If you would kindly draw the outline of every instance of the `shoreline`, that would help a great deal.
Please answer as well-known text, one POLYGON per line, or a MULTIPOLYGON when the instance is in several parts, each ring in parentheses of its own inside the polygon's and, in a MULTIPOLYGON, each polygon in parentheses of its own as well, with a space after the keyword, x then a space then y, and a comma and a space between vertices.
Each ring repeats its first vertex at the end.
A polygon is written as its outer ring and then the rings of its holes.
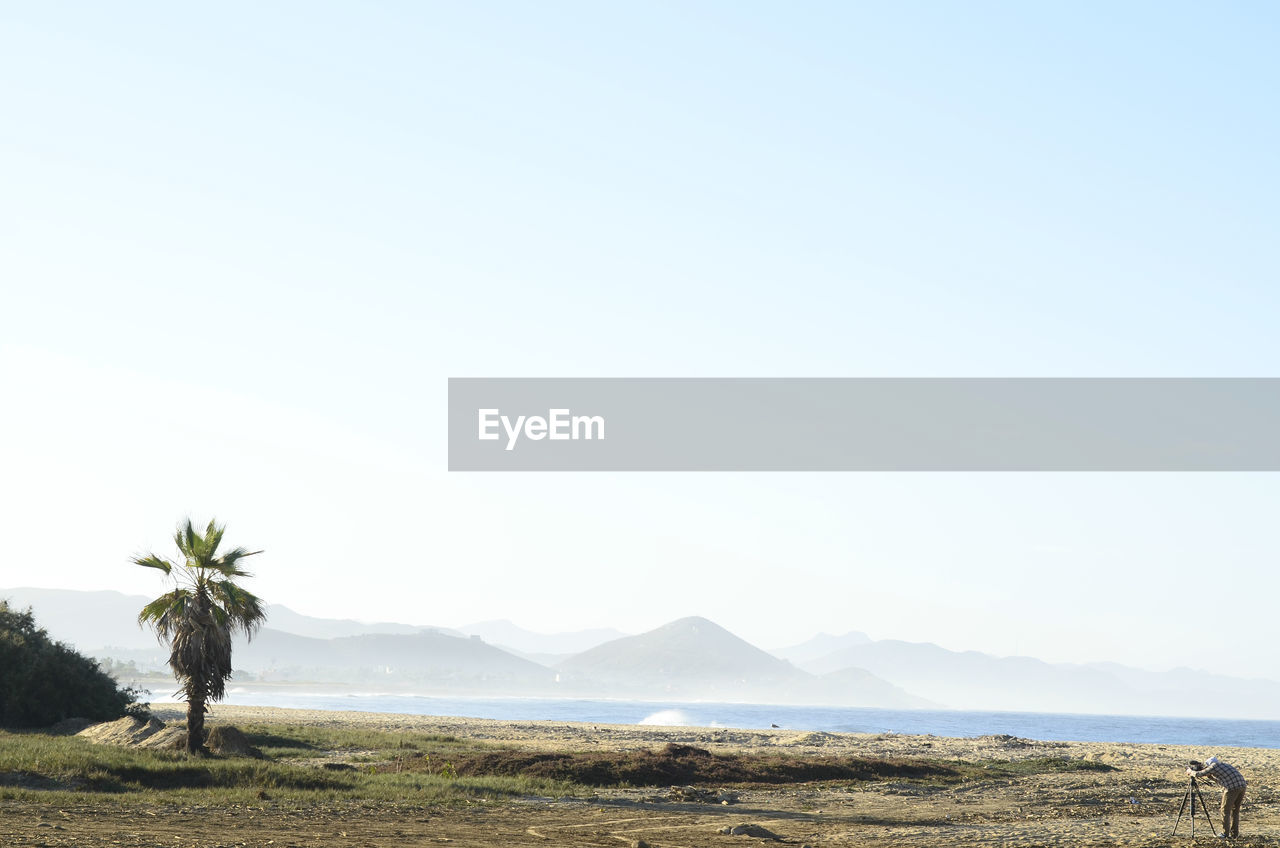
MULTIPOLYGON (((674 743, 694 745, 714 751, 754 752, 777 751, 832 756, 916 757, 967 760, 1020 760, 1053 757, 1087 760, 1114 766, 1144 764, 1143 771, 1148 777, 1179 780, 1187 760, 1204 758, 1211 752, 1249 769, 1280 773, 1280 749, 1242 746, 1207 746, 1148 743, 1032 740, 1000 733, 975 737, 952 737, 928 734, 850 733, 823 731, 616 724, 551 720, 520 720, 233 705, 211 704, 206 720, 209 725, 293 724, 436 733, 546 750, 631 750, 674 743)), ((185 711, 179 706, 155 707, 152 712, 165 723, 185 722, 185 711)))
MULTIPOLYGON (((1280 721, 1272 719, 974 710, 915 710, 868 707, 662 700, 540 698, 524 696, 431 695, 340 691, 295 692, 288 690, 234 692, 216 706, 225 709, 279 708, 306 711, 445 716, 512 721, 551 721, 636 726, 666 725, 720 729, 798 729, 837 733, 888 734, 969 738, 990 735, 1009 735, 1045 741, 1186 745, 1195 747, 1280 748, 1280 721)), ((154 709, 181 707, 181 700, 153 701, 154 709)))

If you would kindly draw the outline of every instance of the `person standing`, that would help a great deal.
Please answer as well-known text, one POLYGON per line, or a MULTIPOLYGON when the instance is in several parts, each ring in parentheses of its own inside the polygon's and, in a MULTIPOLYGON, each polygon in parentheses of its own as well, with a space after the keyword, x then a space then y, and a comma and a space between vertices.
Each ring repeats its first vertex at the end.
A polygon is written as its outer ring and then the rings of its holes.
POLYGON ((1186 772, 1194 778, 1203 778, 1217 783, 1223 790, 1221 805, 1223 837, 1235 838, 1239 836, 1239 815, 1247 784, 1240 772, 1234 767, 1220 760, 1215 756, 1210 756, 1203 765, 1193 760, 1186 772))

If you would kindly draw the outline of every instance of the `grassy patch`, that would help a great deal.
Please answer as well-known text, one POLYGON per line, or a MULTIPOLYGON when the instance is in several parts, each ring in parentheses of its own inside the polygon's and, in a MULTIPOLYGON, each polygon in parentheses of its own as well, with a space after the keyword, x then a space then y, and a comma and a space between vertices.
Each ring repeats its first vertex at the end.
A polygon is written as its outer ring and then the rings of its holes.
MULTIPOLYGON (((858 781, 930 779, 957 779, 961 776, 955 767, 930 761, 840 757, 836 758, 802 757, 773 754, 717 754, 689 745, 669 744, 661 749, 629 751, 541 752, 513 749, 498 749, 475 752, 458 752, 448 763, 460 777, 476 775, 536 777, 588 786, 668 786, 680 784, 749 785, 785 784, 818 781, 858 781)), ((417 757, 394 764, 400 771, 441 768, 440 761, 417 757)))
POLYGON ((240 728, 252 744, 262 750, 267 757, 311 758, 328 756, 335 752, 377 752, 371 759, 391 759, 407 752, 457 748, 466 745, 474 748, 474 743, 465 743, 456 737, 436 734, 405 732, 391 732, 360 728, 321 727, 310 725, 247 725, 240 728))
MULTIPOLYGON (((427 803, 475 798, 571 793, 573 788, 549 780, 519 776, 479 776, 463 779, 441 774, 405 774, 366 768, 331 769, 280 761, 280 752, 290 759, 302 751, 332 751, 370 743, 380 747, 365 748, 390 761, 405 741, 394 734, 377 735, 316 732, 312 727, 300 735, 280 726, 248 736, 255 745, 266 745, 267 759, 205 757, 192 759, 182 752, 92 744, 83 738, 0 731, 0 798, 72 798, 90 793, 127 801, 164 802, 251 803, 265 799, 398 801, 427 803)), ((418 741, 423 744, 452 739, 423 734, 418 741)), ((450 746, 457 740, 436 743, 450 746)))
POLYGON ((1010 776, 1018 776, 1055 773, 1094 772, 1101 773, 1116 771, 1114 766, 1092 760, 1072 759, 1061 757, 1044 757, 1013 761, 992 761, 982 764, 988 768, 1010 776))

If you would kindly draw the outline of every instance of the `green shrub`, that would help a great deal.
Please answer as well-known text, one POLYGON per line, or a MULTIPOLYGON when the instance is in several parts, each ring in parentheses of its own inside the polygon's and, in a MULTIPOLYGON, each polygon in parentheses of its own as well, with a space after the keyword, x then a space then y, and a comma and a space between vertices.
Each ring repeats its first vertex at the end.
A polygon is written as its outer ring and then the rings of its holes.
POLYGON ((7 601, 0 600, 0 727, 45 727, 69 718, 81 718, 102 721, 115 719, 145 708, 135 703, 138 693, 130 689, 120 690, 115 680, 101 670, 95 661, 78 653, 67 645, 51 640, 46 631, 36 625, 31 610, 19 611, 11 608, 7 601))

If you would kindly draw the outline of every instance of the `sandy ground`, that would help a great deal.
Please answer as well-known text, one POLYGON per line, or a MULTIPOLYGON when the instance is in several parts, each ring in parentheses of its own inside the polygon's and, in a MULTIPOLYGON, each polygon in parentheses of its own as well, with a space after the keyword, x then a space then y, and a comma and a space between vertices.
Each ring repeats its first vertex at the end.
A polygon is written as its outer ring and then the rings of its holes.
MULTIPOLYGON (((1240 767, 1250 781, 1239 845, 1280 845, 1280 809, 1273 786, 1280 784, 1280 750, 1230 748, 1207 751, 1177 746, 1085 743, 1043 743, 1004 737, 955 739, 927 736, 836 734, 782 730, 760 731, 528 722, 216 706, 210 723, 292 722, 420 730, 544 749, 631 749, 681 742, 720 751, 781 751, 829 755, 912 756, 973 761, 1057 757, 1088 759, 1113 765, 1116 771, 1048 774, 974 781, 938 788, 883 781, 850 788, 810 784, 741 792, 738 804, 671 802, 664 790, 606 790, 590 800, 542 798, 489 802, 410 813, 366 806, 296 809, 265 801, 260 806, 234 809, 152 808, 123 814, 91 799, 72 809, 0 803, 0 845, 43 846, 392 846, 442 844, 485 846, 529 845, 630 846, 645 844, 659 848, 772 844, 900 846, 988 845, 993 846, 1161 846, 1187 843, 1191 834, 1185 817, 1175 837, 1170 834, 1186 785, 1184 762, 1214 753, 1240 767), (781 837, 782 843, 720 832, 740 824, 756 824, 781 837)), ((1219 790, 1206 785, 1204 793, 1215 816, 1219 790)), ((1196 824, 1197 841, 1212 839, 1203 817, 1196 824)), ((177 720, 176 710, 160 717, 177 720)))

